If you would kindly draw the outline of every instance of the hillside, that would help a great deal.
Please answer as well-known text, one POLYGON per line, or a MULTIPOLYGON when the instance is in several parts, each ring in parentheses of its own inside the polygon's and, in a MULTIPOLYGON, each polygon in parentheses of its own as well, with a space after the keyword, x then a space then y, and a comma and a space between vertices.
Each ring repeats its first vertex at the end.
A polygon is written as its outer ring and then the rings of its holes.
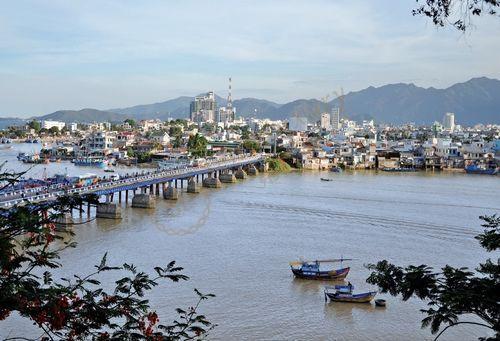
POLYGON ((54 120, 68 123, 75 122, 121 122, 128 116, 107 111, 103 111, 95 109, 86 108, 81 110, 62 110, 43 116, 37 118, 40 120, 54 120))

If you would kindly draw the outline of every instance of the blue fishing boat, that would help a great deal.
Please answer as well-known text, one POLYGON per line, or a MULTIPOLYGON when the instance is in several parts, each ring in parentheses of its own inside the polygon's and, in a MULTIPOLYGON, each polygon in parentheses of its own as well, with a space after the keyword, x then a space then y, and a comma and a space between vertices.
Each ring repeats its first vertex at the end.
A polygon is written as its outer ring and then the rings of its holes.
POLYGON ((497 167, 493 165, 478 165, 474 163, 465 167, 465 170, 467 174, 477 174, 492 175, 496 175, 498 172, 498 167, 497 167))
POLYGON ((371 291, 357 294, 353 294, 354 286, 349 283, 348 285, 344 285, 326 286, 324 290, 325 300, 330 299, 330 301, 337 302, 362 303, 368 303, 373 300, 377 293, 376 291, 371 291))
POLYGON ((290 262, 290 266, 293 273, 295 277, 304 279, 325 280, 339 280, 344 279, 348 274, 351 268, 347 267, 341 267, 340 269, 320 270, 320 263, 331 263, 347 261, 352 259, 332 259, 330 260, 299 261, 290 262))

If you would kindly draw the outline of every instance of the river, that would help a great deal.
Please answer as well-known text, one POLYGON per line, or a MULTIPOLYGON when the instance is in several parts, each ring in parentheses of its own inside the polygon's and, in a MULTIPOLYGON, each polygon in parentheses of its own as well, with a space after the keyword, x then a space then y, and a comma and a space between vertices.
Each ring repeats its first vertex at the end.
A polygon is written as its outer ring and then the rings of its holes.
MULTIPOLYGON (((64 251, 62 255, 64 270, 61 275, 89 273, 107 251, 109 264, 133 263, 143 270, 175 260, 191 278, 187 283, 167 283, 154 290, 149 296, 163 323, 174 318, 174 308, 192 306, 196 300, 193 287, 217 296, 202 303, 201 310, 217 326, 210 334, 210 339, 225 340, 433 340, 429 329, 420 329, 420 321, 424 316, 418 311, 426 306, 418 300, 405 301, 386 295, 377 295, 388 300, 387 308, 343 303, 324 303, 323 282, 299 280, 293 278, 287 262, 302 257, 308 259, 348 257, 354 258, 348 278, 359 291, 373 289, 364 281, 370 272, 362 265, 384 259, 400 264, 426 264, 437 267, 446 265, 474 267, 488 256, 473 237, 481 231, 479 216, 500 213, 500 177, 445 173, 389 173, 369 171, 339 173, 317 172, 294 172, 287 174, 262 174, 219 189, 202 189, 199 194, 182 193, 178 201, 158 200, 155 210, 133 209, 123 204, 123 219, 117 221, 100 219, 74 227, 77 248, 64 251), (332 177, 332 182, 320 182, 320 177, 332 177)), ((13 317, 0 323, 0 337, 30 333, 30 324, 13 317)), ((466 327, 456 327, 445 334, 441 340, 469 340, 485 334, 485 330, 466 327)), ((11 167, 17 162, 10 154, 0 151, 0 160, 8 160, 11 167)), ((64 163, 56 167, 75 167, 64 163)))

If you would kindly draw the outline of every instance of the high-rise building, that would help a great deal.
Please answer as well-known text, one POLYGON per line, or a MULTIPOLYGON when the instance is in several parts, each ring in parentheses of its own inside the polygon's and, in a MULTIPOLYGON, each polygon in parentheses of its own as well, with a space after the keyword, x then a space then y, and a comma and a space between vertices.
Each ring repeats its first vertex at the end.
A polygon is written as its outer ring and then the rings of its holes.
POLYGON ((454 113, 446 113, 443 118, 443 126, 444 130, 451 132, 453 132, 455 128, 455 118, 454 113))
POLYGON ((209 122, 214 122, 216 117, 216 105, 215 94, 211 91, 204 95, 195 97, 194 101, 191 102, 190 107, 190 119, 194 122, 198 123, 209 122))
POLYGON ((229 89, 227 102, 227 106, 219 108, 218 113, 217 121, 219 122, 226 123, 233 122, 235 118, 235 108, 233 107, 232 98, 232 93, 231 76, 229 79, 229 89))
POLYGON ((328 113, 322 113, 321 116, 320 121, 320 125, 321 129, 330 130, 331 128, 330 118, 330 114, 328 113))
POLYGON ((340 128, 340 109, 337 107, 333 107, 331 111, 331 126, 333 130, 338 131, 340 128))

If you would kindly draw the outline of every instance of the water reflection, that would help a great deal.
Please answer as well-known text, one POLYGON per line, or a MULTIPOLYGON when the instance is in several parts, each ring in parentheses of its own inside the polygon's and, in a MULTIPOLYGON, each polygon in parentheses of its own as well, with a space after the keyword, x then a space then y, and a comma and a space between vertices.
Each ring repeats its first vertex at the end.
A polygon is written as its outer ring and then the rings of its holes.
POLYGON ((298 293, 302 294, 307 293, 319 293, 323 296, 324 288, 325 286, 329 286, 340 285, 346 284, 346 282, 342 280, 338 281, 334 281, 310 280, 298 278, 293 277, 292 283, 292 289, 298 293))

